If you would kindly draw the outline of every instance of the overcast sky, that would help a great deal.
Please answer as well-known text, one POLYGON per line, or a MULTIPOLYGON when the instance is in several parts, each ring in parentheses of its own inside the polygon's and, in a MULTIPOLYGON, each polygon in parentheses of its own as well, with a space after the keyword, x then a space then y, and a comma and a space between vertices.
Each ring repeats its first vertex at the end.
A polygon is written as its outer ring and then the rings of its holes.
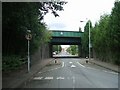
POLYGON ((100 18, 100 16, 106 13, 106 14, 110 14, 112 9, 114 6, 114 1, 116 0, 65 0, 69 2, 64 6, 64 11, 58 11, 58 13, 60 16, 61 17, 56 17, 56 18, 50 13, 45 16, 44 21, 49 26, 47 27, 51 30, 58 30, 75 31, 79 31, 79 27, 81 27, 83 32, 83 29, 86 23, 86 21, 90 19, 92 21, 93 27, 96 21, 97 22, 100 18), (81 20, 85 22, 80 23, 81 20))

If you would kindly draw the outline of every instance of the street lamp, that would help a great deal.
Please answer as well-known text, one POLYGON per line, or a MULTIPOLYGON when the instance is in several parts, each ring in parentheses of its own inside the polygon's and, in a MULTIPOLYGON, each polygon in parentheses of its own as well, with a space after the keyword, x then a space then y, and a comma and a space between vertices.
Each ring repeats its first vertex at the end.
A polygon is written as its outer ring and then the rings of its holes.
MULTIPOLYGON (((89 61, 91 58, 91 48, 90 50, 91 46, 91 40, 90 27, 90 20, 88 21, 89 29, 89 61)), ((83 22, 85 21, 81 21, 79 22, 83 22)))
POLYGON ((90 32, 90 20, 89 23, 89 61, 91 58, 91 52, 90 47, 91 49, 91 43, 90 32))

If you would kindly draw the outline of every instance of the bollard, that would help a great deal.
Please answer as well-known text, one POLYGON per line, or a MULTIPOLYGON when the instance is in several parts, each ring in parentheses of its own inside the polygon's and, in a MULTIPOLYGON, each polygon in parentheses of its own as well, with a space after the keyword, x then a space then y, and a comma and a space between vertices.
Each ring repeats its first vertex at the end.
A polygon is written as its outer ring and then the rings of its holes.
POLYGON ((55 62, 56 63, 57 63, 56 59, 55 62))
POLYGON ((88 60, 86 60, 86 63, 88 63, 88 60))
POLYGON ((57 63, 57 61, 55 57, 55 62, 53 63, 57 63))
MULTIPOLYGON (((88 60, 86 60, 86 63, 88 63, 88 60)), ((88 59, 88 57, 85 58, 88 59)))

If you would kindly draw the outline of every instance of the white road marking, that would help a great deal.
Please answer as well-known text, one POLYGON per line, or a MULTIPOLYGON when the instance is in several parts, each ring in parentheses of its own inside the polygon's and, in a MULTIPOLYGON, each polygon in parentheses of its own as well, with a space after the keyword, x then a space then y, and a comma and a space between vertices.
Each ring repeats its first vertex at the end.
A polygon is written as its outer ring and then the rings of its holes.
POLYGON ((64 67, 64 61, 62 64, 62 67, 64 67))
POLYGON ((75 77, 73 75, 73 82, 75 85, 75 77))
POLYGON ((66 78, 62 77, 58 77, 55 79, 61 79, 62 80, 66 78))
POLYGON ((116 72, 112 72, 104 70, 102 70, 102 71, 113 74, 119 74, 116 72))
POLYGON ((75 65, 71 65, 72 68, 77 67, 75 65))
POLYGON ((75 87, 75 77, 73 75, 73 90, 75 87))
POLYGON ((74 62, 69 62, 70 64, 74 62))
MULTIPOLYGON (((54 77, 34 77, 33 80, 50 80, 54 79, 54 77)), ((67 80, 68 78, 68 80, 72 79, 73 84, 73 88, 75 88, 75 77, 74 76, 72 77, 66 77, 67 80)), ((64 80, 65 78, 65 77, 62 77, 60 76, 55 79, 60 80, 64 80)))
POLYGON ((44 79, 48 80, 52 80, 54 78, 52 77, 45 77, 44 79))
POLYGON ((80 66, 85 67, 85 66, 81 64, 78 62, 77 62, 80 66))
POLYGON ((44 77, 35 77, 32 79, 36 80, 40 80, 44 77))

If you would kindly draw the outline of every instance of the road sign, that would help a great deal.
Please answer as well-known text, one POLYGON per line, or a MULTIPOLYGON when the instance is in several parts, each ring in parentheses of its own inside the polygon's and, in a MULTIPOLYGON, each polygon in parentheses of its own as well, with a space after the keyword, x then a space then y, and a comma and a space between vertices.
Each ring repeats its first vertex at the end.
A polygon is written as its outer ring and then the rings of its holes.
POLYGON ((26 36, 25 34, 25 37, 28 41, 28 72, 30 72, 30 62, 31 64, 30 59, 30 50, 29 52, 30 46, 30 40, 32 39, 32 35, 31 34, 27 34, 26 36))
POLYGON ((31 40, 32 39, 32 35, 30 34, 28 34, 24 37, 28 40, 31 40))

